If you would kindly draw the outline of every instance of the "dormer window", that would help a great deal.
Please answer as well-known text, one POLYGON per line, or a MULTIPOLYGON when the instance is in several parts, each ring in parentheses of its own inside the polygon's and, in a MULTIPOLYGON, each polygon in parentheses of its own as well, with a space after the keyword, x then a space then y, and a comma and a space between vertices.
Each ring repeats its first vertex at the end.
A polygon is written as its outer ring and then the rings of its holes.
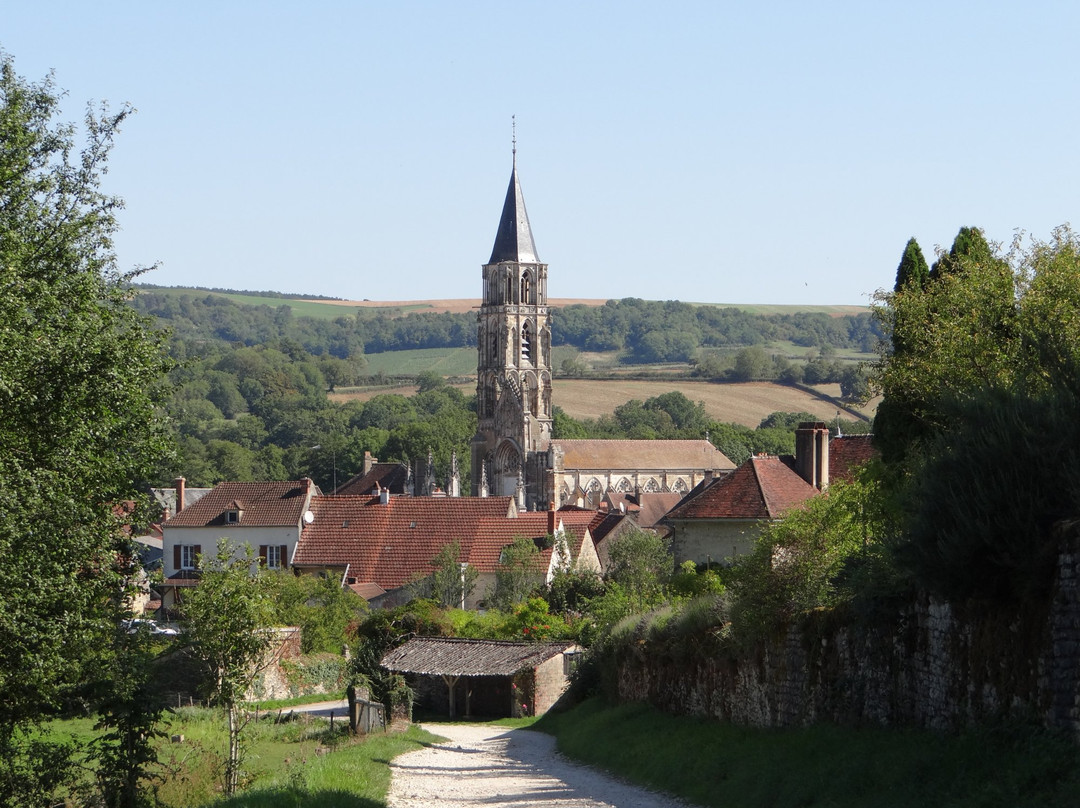
POLYGON ((239 524, 242 518, 243 508, 239 502, 234 500, 228 507, 224 514, 224 520, 226 524, 239 524))

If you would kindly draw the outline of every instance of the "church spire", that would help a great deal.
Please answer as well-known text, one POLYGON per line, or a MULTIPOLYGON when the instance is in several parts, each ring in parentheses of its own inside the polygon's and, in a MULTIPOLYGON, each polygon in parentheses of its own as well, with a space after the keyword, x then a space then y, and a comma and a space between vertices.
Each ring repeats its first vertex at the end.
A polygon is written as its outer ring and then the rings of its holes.
POLYGON ((511 176, 489 264, 496 264, 502 262, 529 263, 540 263, 538 258, 516 169, 516 121, 512 143, 513 164, 511 176))

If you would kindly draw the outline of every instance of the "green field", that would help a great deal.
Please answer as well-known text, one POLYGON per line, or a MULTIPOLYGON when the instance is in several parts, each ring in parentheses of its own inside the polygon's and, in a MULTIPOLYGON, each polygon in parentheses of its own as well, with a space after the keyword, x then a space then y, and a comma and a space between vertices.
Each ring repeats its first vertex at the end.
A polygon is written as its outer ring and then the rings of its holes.
POLYGON ((477 350, 474 346, 460 348, 439 348, 396 351, 365 355, 367 365, 364 371, 370 374, 382 373, 389 376, 412 376, 425 371, 432 371, 444 376, 454 376, 475 375, 477 364, 477 350))
MULTIPOLYGON (((180 287, 151 287, 143 290, 157 294, 177 296, 205 296, 210 295, 227 299, 241 305, 264 305, 275 309, 285 305, 289 306, 294 316, 331 320, 341 317, 350 317, 356 314, 362 307, 325 302, 288 298, 266 297, 244 293, 228 293, 180 287)), ((415 306, 388 308, 387 311, 398 311, 419 310, 431 307, 422 303, 415 306)), ((366 311, 373 313, 380 309, 364 307, 366 311)))

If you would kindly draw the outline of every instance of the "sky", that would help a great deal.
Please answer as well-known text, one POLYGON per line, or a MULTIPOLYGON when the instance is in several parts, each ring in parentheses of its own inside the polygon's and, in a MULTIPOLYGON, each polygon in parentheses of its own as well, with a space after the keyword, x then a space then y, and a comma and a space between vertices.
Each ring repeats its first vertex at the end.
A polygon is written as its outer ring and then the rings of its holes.
POLYGON ((518 171, 540 259, 549 265, 549 297, 624 298, 741 304, 866 305, 876 290, 891 287, 905 243, 914 235, 930 262, 962 226, 981 226, 990 240, 1007 245, 1018 232, 1041 239, 1075 218, 1080 178, 1079 4, 1071 2, 651 2, 473 2, 190 1, 179 3, 56 0, 48 4, 9 3, 0 16, 0 45, 22 77, 38 82, 51 72, 64 97, 62 120, 79 122, 89 101, 134 106, 113 152, 105 188, 126 200, 116 247, 121 268, 157 265, 140 280, 161 285, 262 290, 376 300, 480 297, 480 269, 490 254, 512 164, 512 116, 516 122, 518 171))

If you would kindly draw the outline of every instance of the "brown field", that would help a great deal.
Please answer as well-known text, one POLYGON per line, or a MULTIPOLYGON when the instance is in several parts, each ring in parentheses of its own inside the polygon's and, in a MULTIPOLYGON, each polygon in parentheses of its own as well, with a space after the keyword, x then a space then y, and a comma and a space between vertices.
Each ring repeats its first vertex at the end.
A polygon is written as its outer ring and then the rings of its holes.
MULTIPOLYGON (((828 398, 839 396, 839 385, 823 385, 816 389, 821 393, 819 397, 795 388, 763 382, 735 384, 712 384, 705 382, 681 381, 585 380, 555 379, 552 401, 574 419, 595 419, 602 415, 610 415, 614 409, 632 399, 644 400, 666 392, 679 391, 695 402, 704 402, 706 411, 713 420, 755 427, 768 415, 777 411, 810 413, 825 421, 835 420, 838 406, 828 398)), ((354 400, 366 401, 378 394, 395 393, 408 396, 416 392, 416 386, 397 387, 331 394, 329 399, 339 402, 354 400)), ((861 409, 850 408, 840 416, 846 420, 857 420, 856 412, 871 418, 876 407, 876 401, 861 409)), ((453 385, 467 394, 475 393, 475 383, 453 385)))

